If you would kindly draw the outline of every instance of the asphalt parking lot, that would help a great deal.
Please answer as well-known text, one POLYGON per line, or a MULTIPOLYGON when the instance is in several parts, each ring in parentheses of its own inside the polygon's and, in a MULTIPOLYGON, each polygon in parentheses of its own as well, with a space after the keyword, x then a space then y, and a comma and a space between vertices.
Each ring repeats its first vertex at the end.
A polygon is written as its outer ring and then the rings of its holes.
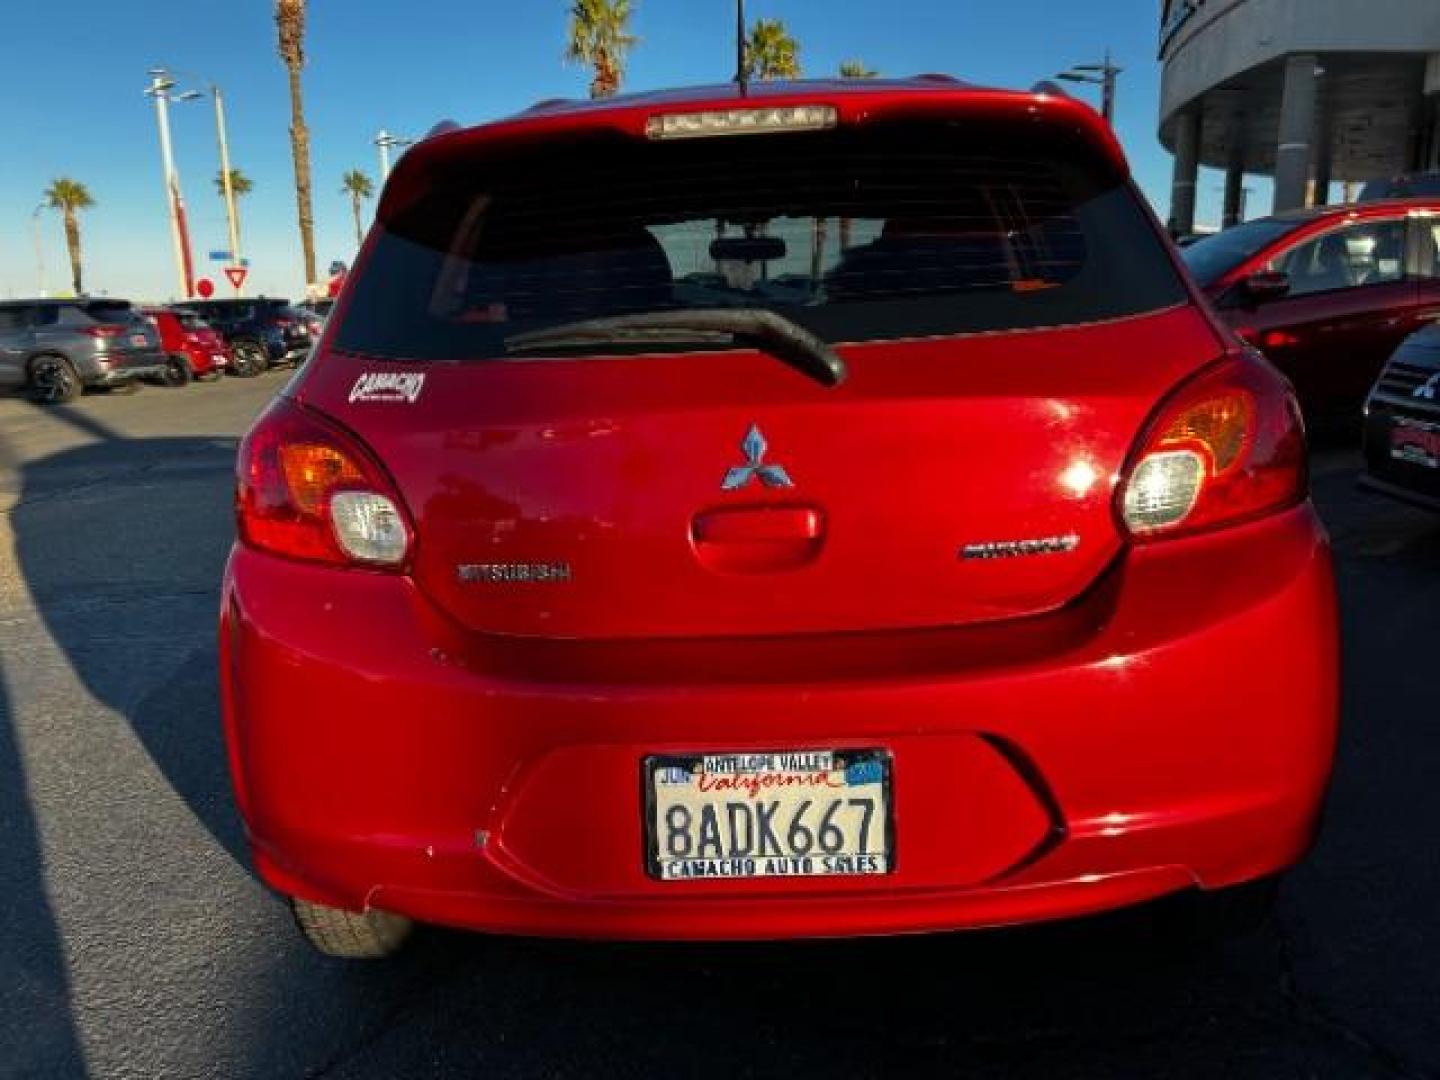
POLYGON ((1315 494, 1336 541, 1345 627, 1345 710, 1341 757, 1324 835, 1312 857, 1287 883, 1276 918, 1257 936, 1193 955, 1160 948, 1141 914, 1029 930, 858 942, 712 946, 600 945, 491 939, 434 931, 391 966, 349 966, 313 955, 292 930, 284 906, 253 879, 229 795, 217 714, 213 625, 221 567, 230 541, 230 466, 239 433, 289 375, 280 371, 251 381, 89 396, 64 409, 0 398, 0 1076, 189 1076, 614 1075, 722 1076, 940 1074, 969 1077, 1440 1077, 1440 783, 1440 711, 1435 690, 1440 627, 1440 519, 1354 490, 1355 452, 1336 446, 1315 454, 1315 494))

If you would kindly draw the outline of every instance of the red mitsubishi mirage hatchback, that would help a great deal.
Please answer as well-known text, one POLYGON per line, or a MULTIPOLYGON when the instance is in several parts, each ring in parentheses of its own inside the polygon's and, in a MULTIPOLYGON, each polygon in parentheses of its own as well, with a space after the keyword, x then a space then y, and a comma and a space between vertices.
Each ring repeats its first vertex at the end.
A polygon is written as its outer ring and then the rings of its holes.
POLYGON ((1311 842, 1332 765, 1337 709, 1337 631, 1330 550, 1308 497, 1303 429, 1289 385, 1210 315, 1136 191, 1116 142, 1093 111, 1059 94, 997 91, 931 79, 725 87, 541 107, 481 128, 444 127, 406 154, 387 184, 373 230, 308 365, 245 438, 238 464, 238 539, 226 572, 221 629, 224 720, 235 789, 260 877, 291 900, 306 936, 332 955, 377 956, 397 948, 414 921, 524 934, 634 938, 756 938, 940 930, 1063 918, 1186 891, 1203 912, 1253 912, 1311 842))

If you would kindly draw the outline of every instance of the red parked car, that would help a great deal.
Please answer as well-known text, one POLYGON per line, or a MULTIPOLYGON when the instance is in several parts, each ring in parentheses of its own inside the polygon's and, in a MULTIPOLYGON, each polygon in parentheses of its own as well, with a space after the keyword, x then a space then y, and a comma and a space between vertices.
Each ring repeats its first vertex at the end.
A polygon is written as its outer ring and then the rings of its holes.
POLYGON ((1436 258, 1440 198, 1325 207, 1246 222, 1183 248, 1182 257, 1238 336, 1258 347, 1292 382, 1307 413, 1317 417, 1339 415, 1357 420, 1367 392, 1399 342, 1440 315, 1440 258, 1436 258))
POLYGON ((182 386, 194 379, 217 379, 231 364, 230 349, 218 333, 191 311, 154 307, 142 309, 142 314, 160 333, 161 345, 169 360, 164 381, 169 386, 182 386))
POLYGON ((371 233, 309 363, 249 432, 238 460, 238 539, 227 567, 220 632, 225 730, 236 795, 260 876, 292 901, 302 930, 324 952, 371 957, 397 948, 414 920, 522 934, 649 938, 756 938, 943 930, 1074 916, 1179 892, 1219 924, 1263 911, 1273 879, 1309 848, 1332 765, 1337 713, 1337 632, 1330 549, 1308 497, 1300 413, 1284 379, 1212 318, 1135 189, 1118 145, 1095 112, 1060 95, 982 89, 928 79, 762 84, 542 106, 500 123, 437 133, 407 153, 388 183, 371 233))

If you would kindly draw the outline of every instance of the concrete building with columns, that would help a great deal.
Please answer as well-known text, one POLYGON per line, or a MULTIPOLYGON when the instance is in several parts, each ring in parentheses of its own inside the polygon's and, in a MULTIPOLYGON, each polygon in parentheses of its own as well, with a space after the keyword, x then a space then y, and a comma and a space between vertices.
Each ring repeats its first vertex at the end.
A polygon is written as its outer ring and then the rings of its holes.
POLYGON ((1222 225, 1240 220, 1246 174, 1273 176, 1275 212, 1328 201, 1331 182, 1359 182, 1409 171, 1440 167, 1440 0, 1162 0, 1159 54, 1163 66, 1159 136, 1174 156, 1171 227, 1181 234, 1194 229, 1197 173, 1201 165, 1226 170, 1222 225))

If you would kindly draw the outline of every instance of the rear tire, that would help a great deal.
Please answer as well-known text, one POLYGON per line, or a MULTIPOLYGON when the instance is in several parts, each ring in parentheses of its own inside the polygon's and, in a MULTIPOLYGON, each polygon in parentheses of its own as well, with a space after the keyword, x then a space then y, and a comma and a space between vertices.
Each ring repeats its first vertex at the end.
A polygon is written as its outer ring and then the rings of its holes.
POLYGON ((187 357, 177 354, 167 356, 167 364, 165 372, 161 380, 164 385, 171 388, 183 387, 191 382, 194 376, 187 357))
POLYGON ((73 402, 82 394, 84 387, 72 363, 64 357, 56 355, 46 355, 34 359, 30 365, 30 385, 32 394, 37 400, 46 404, 61 404, 73 402))
POLYGON ((1181 946, 1202 947, 1250 935, 1260 930, 1269 920, 1277 898, 1280 879, 1278 875, 1212 891, 1195 890, 1164 901, 1156 913, 1157 925, 1163 937, 1181 946))
POLYGON ((260 375, 269 367, 268 358, 264 349, 258 342, 242 340, 234 343, 231 373, 237 377, 250 378, 260 375))
POLYGON ((290 902, 297 926, 312 946, 324 955, 344 959, 380 959, 393 955, 401 948, 413 930, 413 922, 407 917, 374 909, 360 913, 293 898, 290 902))

